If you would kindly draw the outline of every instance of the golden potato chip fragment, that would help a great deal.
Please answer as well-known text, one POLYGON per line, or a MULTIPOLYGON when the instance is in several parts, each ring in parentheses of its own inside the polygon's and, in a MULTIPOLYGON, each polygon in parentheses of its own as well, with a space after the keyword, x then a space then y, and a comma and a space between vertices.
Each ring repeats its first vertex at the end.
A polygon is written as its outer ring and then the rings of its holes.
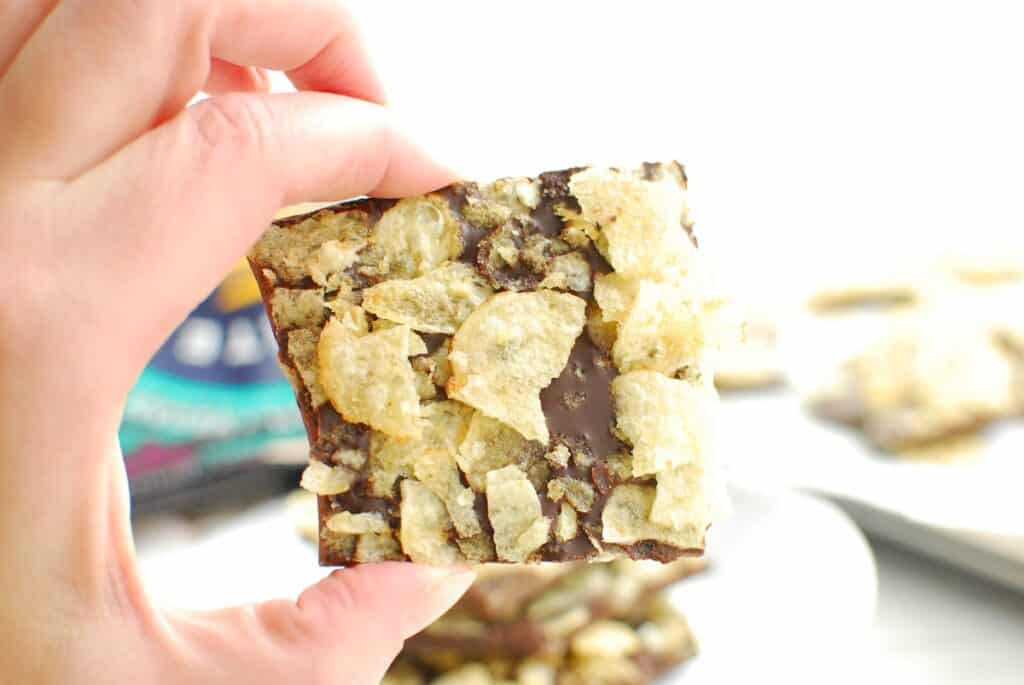
POLYGON ((478 411, 473 413, 467 432, 458 449, 457 462, 472 488, 481 492, 485 490, 487 473, 514 464, 524 468, 544 451, 541 443, 528 440, 515 430, 501 422, 478 411))
POLYGON ((597 278, 594 293, 603 319, 617 324, 611 352, 618 369, 624 373, 640 369, 651 369, 671 376, 684 366, 697 365, 703 362, 709 350, 715 349, 728 333, 728 324, 722 314, 724 303, 718 299, 706 300, 707 294, 684 278, 674 282, 662 282, 617 274, 608 274, 597 278))
POLYGON ((412 278, 425 273, 460 255, 463 248, 460 230, 445 199, 432 195, 402 199, 384 212, 374 227, 365 259, 375 267, 379 274, 392 278, 412 278))
POLYGON ((633 445, 633 475, 638 476, 655 474, 672 467, 702 460, 706 452, 711 449, 713 413, 718 400, 714 388, 705 383, 700 384, 674 379, 652 371, 635 371, 616 377, 612 383, 612 392, 615 404, 617 428, 621 435, 633 445))
POLYGON ((370 512, 364 513, 352 513, 345 510, 332 515, 326 519, 326 527, 334 533, 355 534, 359 535, 371 533, 377 534, 390 532, 390 527, 382 514, 370 512))
POLYGON ((308 271, 312 280, 318 285, 328 289, 333 289, 341 286, 344 281, 343 273, 357 261, 359 251, 368 245, 365 239, 360 238, 352 240, 331 240, 324 242, 309 260, 308 271))
POLYGON ((537 549, 548 541, 551 531, 551 522, 543 516, 539 498, 536 491, 523 470, 513 465, 487 473, 486 490, 489 518, 494 530, 494 543, 499 559, 506 561, 523 562, 537 549))
POLYGON ((453 564, 460 559, 459 549, 450 542, 452 524, 444 503, 424 485, 414 480, 406 479, 401 482, 401 499, 400 514, 401 518, 400 539, 402 548, 413 562, 435 565, 453 564))
POLYGON ((253 249, 253 256, 259 263, 270 266, 276 276, 285 281, 298 281, 309 274, 310 260, 317 254, 324 243, 331 241, 358 241, 365 238, 369 230, 369 215, 363 211, 336 212, 325 210, 305 218, 297 225, 288 224, 271 226, 253 249))
POLYGON ((301 487, 310 492, 320 495, 333 495, 347 492, 355 481, 357 475, 353 471, 343 466, 336 466, 332 467, 318 461, 310 461, 308 466, 303 472, 300 483, 301 487))
POLYGON ((358 336, 334 318, 324 326, 318 345, 319 379, 325 393, 332 405, 347 421, 366 424, 391 436, 413 438, 420 434, 420 408, 414 373, 408 358, 412 354, 426 352, 423 343, 408 327, 402 326, 358 336))
POLYGON ((415 330, 430 333, 454 333, 470 314, 491 295, 492 291, 472 267, 463 263, 448 263, 417 278, 385 281, 364 291, 363 306, 369 312, 394 322, 407 325, 415 330))
POLYGON ((634 484, 624 484, 616 487, 609 498, 602 514, 602 540, 607 543, 628 545, 647 540, 661 542, 681 548, 696 549, 703 548, 706 527, 690 526, 678 529, 658 524, 651 520, 651 514, 656 494, 654 486, 634 484))
POLYGON ((652 507, 650 517, 653 523, 677 530, 697 530, 706 529, 713 517, 715 510, 714 496, 719 489, 708 466, 702 463, 691 463, 664 470, 657 475, 656 495, 652 507))
POLYGON ((582 330, 585 317, 585 302, 577 296, 544 290, 535 292, 503 292, 492 297, 469 316, 454 336, 449 357, 452 374, 447 387, 449 397, 459 400, 516 429, 527 439, 548 442, 549 435, 539 396, 540 391, 563 371, 574 343, 582 330))
POLYGON ((404 558, 398 542, 391 533, 375 534, 371 533, 358 536, 355 548, 355 559, 362 563, 369 563, 390 560, 398 560, 404 558))
POLYGON ((325 318, 325 305, 323 296, 318 290, 275 288, 271 300, 271 310, 274 324, 280 329, 285 330, 295 328, 312 328, 321 325, 325 318))
POLYGON ((684 187, 670 173, 649 181, 638 172, 590 168, 574 174, 569 182, 569 188, 580 204, 582 220, 600 231, 596 244, 617 273, 661 276, 667 273, 686 273, 697 248, 683 227, 689 221, 684 187))
POLYGON ((576 510, 565 501, 561 505, 555 527, 555 534, 557 539, 561 542, 566 542, 575 538, 578 534, 578 523, 576 510))

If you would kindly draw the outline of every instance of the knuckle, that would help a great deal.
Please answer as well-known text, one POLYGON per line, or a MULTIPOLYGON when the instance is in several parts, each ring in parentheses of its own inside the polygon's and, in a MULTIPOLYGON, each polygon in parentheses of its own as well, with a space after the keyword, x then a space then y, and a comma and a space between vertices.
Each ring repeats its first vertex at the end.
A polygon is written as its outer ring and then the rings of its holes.
POLYGON ((217 148, 227 145, 244 150, 250 150, 262 147, 273 136, 273 116, 268 105, 261 97, 244 94, 229 94, 206 100, 196 106, 194 116, 197 130, 201 139, 207 146, 217 148))

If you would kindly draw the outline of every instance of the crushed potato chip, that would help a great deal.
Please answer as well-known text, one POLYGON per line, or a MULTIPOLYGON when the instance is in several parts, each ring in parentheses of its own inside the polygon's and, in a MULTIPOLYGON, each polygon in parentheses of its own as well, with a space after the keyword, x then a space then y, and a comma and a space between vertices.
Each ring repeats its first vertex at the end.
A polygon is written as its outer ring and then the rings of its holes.
POLYGON ((339 297, 325 304, 334 314, 335 320, 358 337, 364 335, 369 331, 369 326, 365 310, 361 307, 350 302, 347 299, 339 297))
POLYGON ((495 561, 496 555, 492 541, 488 534, 485 533, 471 537, 460 537, 455 540, 463 556, 468 560, 474 562, 482 563, 495 561))
POLYGON ((708 345, 705 323, 710 317, 704 315, 702 304, 686 299, 680 288, 642 280, 627 315, 621 320, 612 350, 612 355, 618 369, 624 373, 640 369, 648 369, 671 375, 683 366, 699 364, 708 345))
POLYGON ((639 476, 658 473, 668 468, 701 460, 710 446, 712 415, 717 398, 713 387, 672 379, 652 371, 636 371, 616 377, 612 383, 612 392, 617 414, 617 429, 633 446, 633 474, 639 476))
POLYGON ((501 469, 490 471, 487 475, 486 492, 489 518, 494 530, 495 547, 499 558, 506 561, 523 562, 538 548, 549 540, 551 523, 542 513, 539 497, 523 471, 513 464, 501 469))
POLYGON ((308 466, 303 472, 300 483, 301 487, 310 492, 320 495, 332 495, 347 492, 355 481, 357 474, 343 466, 332 467, 318 461, 310 461, 308 466))
MULTIPOLYGON (((452 435, 443 446, 435 446, 428 443, 421 443, 411 450, 413 475, 436 495, 444 501, 457 532, 462 537, 470 537, 478 535, 482 532, 475 510, 475 496, 472 490, 462 485, 460 474, 455 458, 457 441, 462 436, 452 435)), ((433 405, 458 405, 454 402, 440 402, 433 405)), ((428 419, 425 423, 432 428, 436 424, 428 419)), ((464 421, 461 414, 452 421, 464 421)), ((451 415, 456 416, 456 409, 451 409, 451 415)))
POLYGON ((370 237, 371 249, 368 259, 376 261, 378 270, 392 278, 412 278, 423 274, 460 255, 463 249, 459 227, 452 215, 446 201, 441 197, 428 196, 401 200, 382 214, 370 237))
POLYGON ((566 542, 575 538, 578 533, 578 523, 576 510, 566 502, 562 502, 555 528, 555 534, 557 539, 561 542, 566 542))
POLYGON ((343 465, 355 470, 360 470, 363 466, 366 460, 366 455, 362 450, 345 448, 344 447, 336 450, 331 456, 332 463, 343 465))
POLYGON ((682 548, 703 548, 705 529, 687 525, 684 529, 676 529, 654 523, 650 519, 652 509, 656 495, 655 487, 635 484, 624 484, 616 487, 609 498, 602 513, 603 540, 608 543, 629 545, 646 540, 652 540, 665 543, 682 548))
POLYGON ((710 497, 715 488, 714 484, 708 482, 708 474, 703 463, 692 463, 667 469, 657 475, 656 495, 651 512, 651 522, 677 530, 705 530, 712 520, 712 505, 710 497))
POLYGON ((576 296, 548 291, 515 293, 507 292, 495 295, 470 315, 454 336, 449 358, 453 372, 448 384, 448 395, 478 409, 516 429, 527 439, 548 442, 549 435, 538 393, 564 370, 575 339, 582 331, 585 313, 585 302, 576 296))
MULTIPOLYGON (((376 497, 391 498, 395 481, 400 477, 416 477, 422 480, 432 464, 444 469, 455 467, 446 463, 453 458, 466 434, 472 410, 456 401, 425 402, 421 408, 421 424, 420 437, 411 439, 395 438, 382 433, 375 433, 371 436, 369 481, 371 493, 376 497), (420 475, 416 475, 416 463, 422 454, 437 452, 439 456, 428 458, 420 468, 420 475)), ((450 477, 427 478, 436 485, 442 482, 451 482, 450 477)), ((444 499, 445 488, 432 488, 433 492, 444 499)))
POLYGON ((342 241, 336 240, 325 241, 309 260, 307 266, 311 278, 317 285, 330 289, 338 287, 343 282, 342 273, 356 262, 358 253, 367 245, 365 239, 360 239, 342 241))
POLYGON ((594 297, 599 306, 603 320, 620 324, 629 315, 643 279, 636 278, 616 273, 599 274, 595 279, 594 288, 594 297))
POLYGON ((486 486, 486 479, 488 472, 515 464, 525 468, 543 452, 543 445, 523 438, 518 432, 497 420, 491 418, 480 412, 474 412, 466 434, 458 449, 457 462, 470 485, 476 490, 482 492, 486 486))
POLYGON ((696 248, 682 225, 688 220, 685 191, 671 174, 656 180, 645 180, 636 172, 591 168, 575 173, 569 181, 570 190, 580 203, 582 220, 601 231, 597 245, 616 272, 642 275, 647 274, 686 273, 696 248))
POLYGON ((587 483, 570 477, 561 477, 550 481, 547 486, 548 496, 552 501, 559 501, 564 497, 575 510, 581 512, 588 512, 592 508, 595 498, 595 493, 593 487, 587 483))
POLYGON ((287 335, 287 342, 288 356, 292 359, 303 386, 309 394, 312 405, 318 407, 327 401, 319 376, 317 360, 318 339, 314 332, 308 329, 300 328, 289 331, 287 335))
POLYGON ((390 529, 387 522, 380 513, 353 513, 346 511, 341 511, 330 516, 326 521, 326 527, 333 532, 349 534, 388 533, 390 529))
POLYGON ((541 288, 566 289, 578 292, 584 292, 589 290, 591 286, 591 268, 585 257, 577 252, 566 253, 552 258, 548 267, 548 273, 538 286, 541 288))
POLYGON ((297 225, 271 226, 253 249, 253 256, 259 263, 270 265, 276 276, 286 281, 299 281, 306 275, 310 259, 325 242, 333 240, 353 241, 366 238, 369 227, 369 214, 361 211, 334 212, 322 211, 304 220, 297 225))
POLYGON ((413 562, 440 565, 452 564, 460 559, 459 549, 449 541, 452 524, 444 503, 425 486, 415 480, 407 479, 402 481, 400 487, 402 500, 400 510, 401 520, 400 539, 402 548, 413 562))
POLYGON ((415 330, 430 333, 454 333, 470 314, 491 295, 491 290, 471 266, 459 262, 446 264, 417 278, 385 281, 364 291, 363 308, 380 317, 409 326, 415 330))
POLYGON ((357 540, 355 550, 355 560, 362 563, 369 563, 390 560, 403 559, 402 553, 397 541, 392 534, 371 534, 360 535, 357 540))
POLYGON ((568 463, 571 455, 567 446, 560 443, 556 445, 543 456, 557 466, 565 467, 568 463))
POLYGON ((325 318, 324 310, 325 304, 322 294, 318 290, 276 288, 273 293, 270 307, 275 325, 280 331, 295 328, 312 328, 321 325, 325 318))
POLYGON ((335 409, 348 421, 366 424, 395 437, 418 437, 420 409, 414 373, 407 357, 424 344, 409 328, 404 326, 357 336, 335 319, 331 319, 323 329, 318 348, 320 383, 335 409))
POLYGON ((539 180, 519 179, 514 185, 516 197, 522 204, 530 209, 536 209, 540 203, 541 197, 541 185, 539 180))

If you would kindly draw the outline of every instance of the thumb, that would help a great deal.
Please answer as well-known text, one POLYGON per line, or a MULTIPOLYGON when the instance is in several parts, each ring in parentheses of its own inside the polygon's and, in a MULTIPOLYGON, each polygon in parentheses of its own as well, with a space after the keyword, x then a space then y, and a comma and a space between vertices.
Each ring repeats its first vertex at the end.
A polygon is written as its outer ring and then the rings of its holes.
POLYGON ((390 562, 337 570, 301 594, 297 601, 274 601, 250 607, 232 609, 186 618, 180 625, 188 643, 195 646, 190 661, 212 672, 210 682, 280 683, 301 682, 307 685, 371 685, 379 682, 407 638, 422 630, 450 608, 469 587, 475 576, 469 571, 390 562))

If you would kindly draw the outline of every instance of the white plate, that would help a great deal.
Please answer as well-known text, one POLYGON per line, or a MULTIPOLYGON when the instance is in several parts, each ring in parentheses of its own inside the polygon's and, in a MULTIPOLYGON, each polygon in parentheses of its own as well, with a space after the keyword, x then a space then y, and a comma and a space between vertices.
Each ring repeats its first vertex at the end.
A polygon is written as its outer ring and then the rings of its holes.
POLYGON ((892 458, 872 450, 857 433, 811 417, 800 408, 798 399, 790 393, 766 393, 727 397, 723 402, 721 425, 742 426, 742 430, 723 431, 720 445, 734 478, 744 482, 770 483, 780 487, 795 487, 841 499, 859 523, 872 532, 991 578, 1024 590, 1024 502, 1019 485, 1024 479, 1024 425, 1001 425, 988 432, 981 452, 954 463, 932 463, 892 458))
MULTIPOLYGON (((734 489, 734 516, 714 529, 709 537, 711 567, 705 575, 677 585, 670 594, 689 619, 701 644, 701 655, 690 665, 665 677, 664 682, 688 684, 738 682, 732 678, 755 675, 763 682, 778 682, 783 675, 791 682, 813 682, 827 675, 835 683, 834 659, 862 641, 873 617, 876 588, 873 557, 859 531, 832 505, 803 495, 734 489)), ((145 583, 157 603, 199 609, 292 596, 327 573, 316 566, 314 549, 296 536, 281 501, 275 501, 231 518, 203 521, 198 528, 169 518, 148 522, 136 532, 145 583)))

